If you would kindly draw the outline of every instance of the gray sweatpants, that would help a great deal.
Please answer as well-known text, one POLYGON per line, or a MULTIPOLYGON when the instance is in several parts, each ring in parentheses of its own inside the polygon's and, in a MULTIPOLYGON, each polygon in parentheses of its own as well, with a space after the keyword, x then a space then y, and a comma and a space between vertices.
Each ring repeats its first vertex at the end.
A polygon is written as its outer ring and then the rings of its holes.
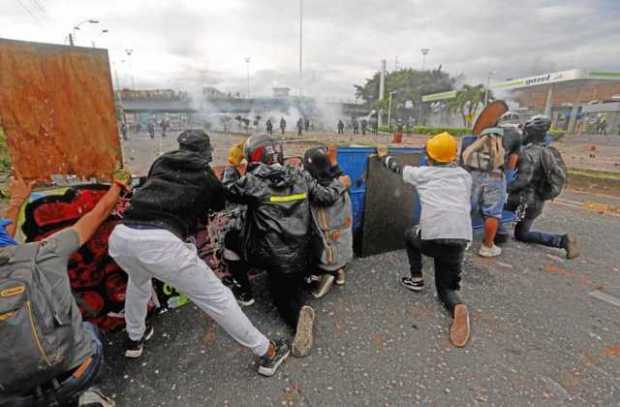
POLYGON ((185 294, 200 308, 213 318, 230 335, 242 345, 252 350, 255 355, 262 356, 268 351, 269 340, 255 328, 240 308, 232 293, 219 279, 203 260, 198 257, 196 248, 193 244, 185 243, 169 231, 161 229, 138 230, 122 225, 117 225, 109 238, 109 254, 129 276, 126 295, 125 312, 126 327, 129 337, 133 340, 139 340, 145 332, 145 320, 147 312, 147 305, 152 293, 152 278, 156 278, 185 294))

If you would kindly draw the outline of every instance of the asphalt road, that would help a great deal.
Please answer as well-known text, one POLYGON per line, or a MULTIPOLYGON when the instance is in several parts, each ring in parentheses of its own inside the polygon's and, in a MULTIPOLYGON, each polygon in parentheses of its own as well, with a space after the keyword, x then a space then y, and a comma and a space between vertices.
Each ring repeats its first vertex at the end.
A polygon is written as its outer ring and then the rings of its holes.
MULTIPOLYGON (((365 405, 373 406, 580 405, 620 406, 620 269, 619 254, 620 217, 612 212, 602 214, 585 207, 585 203, 600 199, 608 205, 619 205, 617 198, 567 193, 556 203, 549 205, 536 226, 551 231, 576 231, 582 244, 583 256, 569 262, 561 251, 509 241, 498 260, 483 260, 474 254, 479 242, 467 253, 462 294, 471 311, 473 335, 470 344, 464 349, 453 348, 448 341, 449 318, 435 298, 431 262, 425 262, 426 290, 419 294, 406 291, 397 281, 408 269, 404 250, 353 261, 346 287, 334 289, 325 299, 311 302, 317 311, 316 346, 307 359, 290 359, 272 379, 257 376, 253 356, 230 339, 211 319, 191 305, 154 317, 156 333, 140 361, 127 361, 121 356, 124 333, 115 333, 106 338, 107 363, 100 387, 122 406, 322 406, 365 405)), ((264 289, 264 278, 256 280, 257 304, 246 309, 250 319, 269 336, 291 335, 279 318, 264 289)))

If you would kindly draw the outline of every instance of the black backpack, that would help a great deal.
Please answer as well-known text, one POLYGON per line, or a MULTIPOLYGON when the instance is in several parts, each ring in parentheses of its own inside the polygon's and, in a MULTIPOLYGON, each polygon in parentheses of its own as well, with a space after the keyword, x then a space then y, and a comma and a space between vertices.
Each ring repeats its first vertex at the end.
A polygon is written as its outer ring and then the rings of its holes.
POLYGON ((555 147, 549 146, 544 146, 540 154, 541 165, 544 172, 544 176, 537 188, 538 195, 544 200, 552 200, 561 194, 566 185, 568 176, 567 167, 560 153, 555 147))

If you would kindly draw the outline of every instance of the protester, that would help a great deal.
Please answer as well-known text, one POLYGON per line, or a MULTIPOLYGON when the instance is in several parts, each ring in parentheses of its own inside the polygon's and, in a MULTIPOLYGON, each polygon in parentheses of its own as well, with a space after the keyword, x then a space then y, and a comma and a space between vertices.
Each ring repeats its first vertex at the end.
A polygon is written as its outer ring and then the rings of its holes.
MULTIPOLYGON (((314 273, 319 279, 319 284, 313 291, 313 296, 320 299, 328 293, 334 282, 338 285, 344 285, 346 277, 345 266, 353 259, 353 246, 351 202, 349 196, 345 191, 335 203, 329 206, 311 205, 311 212, 317 234, 317 241, 315 245, 315 257, 318 263, 314 273)), ((343 174, 337 163, 335 147, 326 148, 322 146, 308 149, 304 155, 304 168, 322 186, 333 186, 343 174)))
POLYGON ((300 117, 297 122, 296 127, 297 125, 298 135, 299 136, 301 136, 304 128, 304 119, 300 117))
POLYGON ((366 119, 362 119, 361 122, 361 129, 362 135, 365 135, 367 130, 368 125, 368 121, 366 119))
POLYGON ((271 119, 267 119, 265 126, 266 126, 266 130, 267 134, 272 135, 273 131, 273 125, 271 121, 271 119))
POLYGON ((154 138, 155 134, 155 128, 154 119, 151 120, 150 119, 147 125, 147 128, 150 138, 154 138))
POLYGON ((152 291, 152 278, 156 278, 174 287, 189 297, 192 302, 208 314, 219 324, 240 344, 250 349, 260 357, 258 373, 267 376, 272 376, 289 354, 289 347, 283 340, 271 341, 255 328, 239 307, 231 291, 226 288, 204 261, 199 258, 195 246, 184 241, 201 221, 206 222, 208 211, 224 209, 224 188, 211 169, 212 149, 208 135, 201 130, 186 130, 178 137, 179 149, 160 156, 152 165, 144 186, 136 190, 124 214, 123 223, 115 227, 109 239, 109 253, 129 276, 126 295, 125 316, 128 339, 125 351, 125 357, 136 358, 142 356, 144 344, 154 335, 153 327, 145 322, 147 307, 152 291))
POLYGON ((471 177, 468 172, 454 164, 457 154, 457 141, 449 133, 444 132, 429 139, 426 145, 426 152, 429 159, 429 166, 423 167, 401 166, 395 158, 387 155, 387 150, 379 149, 378 154, 386 168, 402 176, 404 181, 416 187, 421 203, 422 210, 419 227, 412 227, 405 234, 406 249, 409 259, 411 276, 401 278, 402 285, 413 291, 421 291, 424 286, 422 267, 422 255, 433 257, 435 264, 435 284, 439 298, 454 318, 449 332, 451 341, 457 347, 465 346, 470 336, 470 326, 468 310, 459 297, 459 293, 463 259, 466 246, 472 239, 472 232, 470 211, 471 177))
POLYGON ((309 131, 311 126, 310 121, 310 120, 306 118, 304 122, 304 127, 306 132, 308 132, 309 131))
POLYGON ((503 170, 505 154, 502 141, 503 135, 503 128, 488 128, 481 133, 477 140, 465 149, 463 153, 463 165, 471 174, 473 184, 472 195, 472 208, 474 212, 479 212, 484 221, 484 236, 478 254, 483 257, 495 257, 501 255, 501 248, 495 245, 495 239, 498 228, 501 222, 506 192, 506 181, 503 170))
POLYGON ((517 178, 508 188, 509 194, 508 205, 509 209, 517 211, 518 220, 514 233, 517 240, 529 243, 533 243, 566 250, 567 258, 572 259, 578 257, 580 253, 575 234, 553 234, 531 230, 533 224, 537 217, 541 215, 546 201, 557 197, 565 186, 566 178, 566 167, 559 152, 553 147, 546 145, 545 139, 551 124, 550 118, 538 114, 524 124, 524 141, 525 145, 519 156, 517 178))
POLYGON ((343 134, 344 132, 344 122, 342 120, 338 120, 337 125, 338 134, 343 134))
POLYGON ((311 256, 310 215, 310 203, 327 206, 333 204, 349 185, 348 177, 342 177, 333 186, 323 187, 308 174, 295 167, 283 165, 281 145, 267 135, 251 136, 245 143, 245 157, 248 163, 246 174, 237 181, 226 185, 227 197, 230 201, 248 206, 243 232, 235 238, 227 237, 226 251, 237 254, 237 262, 230 258, 228 263, 236 281, 240 283, 246 293, 245 299, 252 298, 250 283, 247 274, 249 265, 267 271, 271 296, 280 314, 286 323, 296 331, 291 350, 295 356, 302 357, 309 353, 313 344, 313 328, 315 313, 312 307, 305 305, 303 286, 311 256))
POLYGON ((280 121, 280 125, 281 133, 283 136, 285 133, 287 123, 283 116, 280 121))
MULTIPOLYGON (((78 220, 73 226, 66 228, 39 242, 7 245, 0 250, 0 285, 3 289, 0 298, 0 308, 13 310, 0 315, 0 320, 13 322, 0 324, 0 405, 63 405, 75 402, 95 382, 103 363, 103 348, 99 334, 95 326, 83 321, 80 311, 72 293, 67 268, 70 256, 91 238, 101 224, 105 221, 116 204, 122 191, 126 188, 131 178, 125 171, 115 173, 114 183, 93 209, 78 220), (29 319, 24 319, 24 313, 29 313, 29 319), (25 336, 24 332, 34 332, 25 336)), ((12 197, 7 216, 14 220, 19 209, 31 191, 32 184, 27 184, 18 176, 11 182, 11 193, 12 197)), ((91 389, 88 394, 104 405, 113 404, 96 390, 91 389)))
POLYGON ((359 121, 355 118, 353 118, 352 121, 353 134, 359 134, 359 121))
POLYGON ((126 123, 126 122, 123 121, 121 124, 121 132, 123 140, 127 141, 128 139, 127 135, 128 131, 128 127, 126 123))

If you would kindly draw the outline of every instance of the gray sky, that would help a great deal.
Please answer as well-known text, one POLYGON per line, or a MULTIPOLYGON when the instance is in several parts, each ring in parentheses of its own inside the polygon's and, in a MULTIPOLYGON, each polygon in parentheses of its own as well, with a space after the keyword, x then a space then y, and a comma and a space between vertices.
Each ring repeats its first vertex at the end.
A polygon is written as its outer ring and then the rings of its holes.
MULTIPOLYGON (((488 71, 496 71, 496 80, 578 67, 620 70, 620 0, 524 0, 516 1, 494 0, 304 0, 304 93, 327 98, 353 98, 353 84, 360 83, 378 69, 381 59, 386 58, 391 71, 397 58, 401 66, 420 68, 422 63, 420 48, 432 48, 426 59, 426 67, 440 65, 453 75, 464 74, 468 82, 485 81, 488 71)), ((246 92, 246 64, 243 57, 250 57, 252 94, 269 95, 274 84, 298 87, 299 1, 293 0, 0 0, 0 37, 55 43, 62 43, 73 26, 84 19, 95 18, 102 22, 97 25, 84 24, 77 34, 77 44, 90 46, 92 41, 109 50, 123 86, 129 86, 132 68, 137 87, 173 87, 197 92, 201 84, 215 86, 222 90, 246 92), (130 63, 123 49, 134 49, 130 63), (110 29, 110 33, 98 36, 102 28, 110 29)))

